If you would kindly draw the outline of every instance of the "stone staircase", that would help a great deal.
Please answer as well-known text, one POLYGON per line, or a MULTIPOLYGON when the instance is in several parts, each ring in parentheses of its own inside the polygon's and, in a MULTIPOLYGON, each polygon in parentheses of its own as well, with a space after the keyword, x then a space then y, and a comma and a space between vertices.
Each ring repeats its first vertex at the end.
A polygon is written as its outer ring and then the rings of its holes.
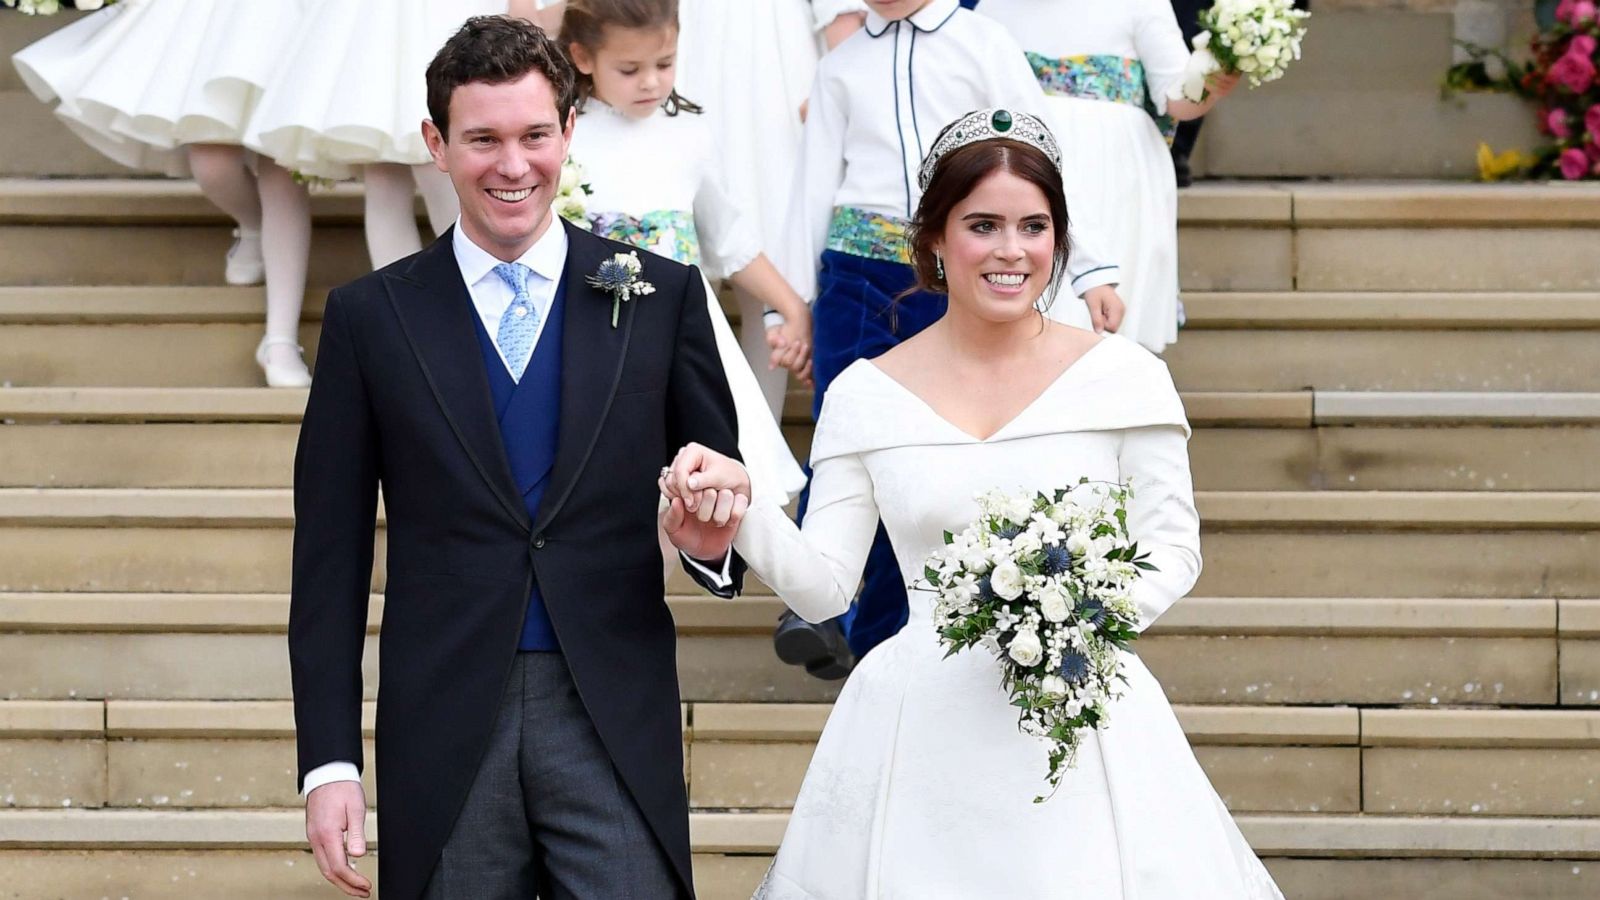
MULTIPOLYGON (((1600 191, 1555 187, 1485 188, 1431 184, 1219 185, 1186 191, 1180 209, 1188 328, 1168 355, 1197 433, 1191 445, 1208 562, 1199 586, 1140 643, 1213 781, 1290 897, 1578 898, 1600 895, 1600 260, 1600 191)), ((250 357, 261 323, 259 290, 218 287, 227 229, 192 186, 165 182, 0 180, 0 666, 0 897, 330 897, 302 843, 284 637, 291 537, 290 464, 304 392, 260 390, 250 357)), ((762 586, 735 603, 697 596, 681 577, 668 587, 677 628, 697 875, 705 898, 747 897, 771 854, 836 688, 776 663, 767 638, 781 606, 762 586)), ((318 196, 313 284, 334 284, 362 270, 358 193, 343 188, 318 196)), ((792 395, 785 419, 793 443, 807 444, 809 397, 792 395)), ((314 349, 322 291, 310 291, 304 339, 314 349)), ((371 630, 382 621, 381 541, 371 630)))

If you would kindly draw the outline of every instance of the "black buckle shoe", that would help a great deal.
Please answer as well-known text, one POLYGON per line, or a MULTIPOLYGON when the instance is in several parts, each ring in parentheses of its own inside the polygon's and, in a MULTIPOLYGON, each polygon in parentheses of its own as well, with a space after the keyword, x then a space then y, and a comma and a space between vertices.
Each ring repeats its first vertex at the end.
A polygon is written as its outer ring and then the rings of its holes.
POLYGON ((808 623, 790 611, 785 611, 781 617, 773 638, 775 650, 780 660, 787 664, 804 666, 808 674, 823 680, 837 680, 845 678, 853 668, 855 661, 841 628, 836 622, 831 621, 818 624, 808 623))

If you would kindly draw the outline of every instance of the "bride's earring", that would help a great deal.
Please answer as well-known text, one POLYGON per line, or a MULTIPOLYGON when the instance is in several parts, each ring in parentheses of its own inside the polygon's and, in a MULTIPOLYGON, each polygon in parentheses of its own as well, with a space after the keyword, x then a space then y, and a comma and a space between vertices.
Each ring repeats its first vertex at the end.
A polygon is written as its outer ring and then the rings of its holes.
POLYGON ((939 254, 935 254, 936 264, 936 273, 938 278, 942 283, 945 279, 945 273, 942 258, 939 254))

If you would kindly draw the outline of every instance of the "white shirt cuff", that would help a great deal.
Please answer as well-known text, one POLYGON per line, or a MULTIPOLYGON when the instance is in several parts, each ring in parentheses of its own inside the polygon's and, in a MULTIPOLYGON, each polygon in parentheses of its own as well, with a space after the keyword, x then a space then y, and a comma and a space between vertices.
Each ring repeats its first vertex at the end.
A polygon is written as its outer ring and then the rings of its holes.
POLYGON ((1119 267, 1115 265, 1108 265, 1083 272, 1072 278, 1070 288, 1073 294, 1081 297, 1089 290, 1096 287, 1109 284, 1113 285, 1120 284, 1121 280, 1119 267))
POLYGON ((360 773, 355 764, 347 761, 336 761, 319 766, 305 776, 302 797, 307 796, 315 789, 326 784, 342 781, 361 781, 360 773))
POLYGON ((725 589, 731 586, 732 582, 730 571, 733 551, 730 546, 723 559, 720 572, 716 572, 709 569, 699 561, 679 551, 683 560, 700 572, 713 582, 718 589, 725 589))

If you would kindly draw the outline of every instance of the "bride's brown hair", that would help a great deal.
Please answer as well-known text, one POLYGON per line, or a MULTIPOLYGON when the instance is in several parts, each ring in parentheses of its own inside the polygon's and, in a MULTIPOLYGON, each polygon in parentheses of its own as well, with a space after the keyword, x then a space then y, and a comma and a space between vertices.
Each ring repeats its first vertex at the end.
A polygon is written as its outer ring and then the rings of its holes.
MULTIPOLYGON (((644 30, 669 29, 679 31, 678 0, 568 0, 561 20, 560 41, 571 61, 571 44, 580 45, 593 55, 604 45, 604 28, 609 25, 620 28, 644 30)), ((701 113, 703 108, 683 97, 674 89, 662 105, 666 115, 676 115, 680 112, 701 113)), ((577 69, 576 60, 572 61, 577 80, 577 108, 581 111, 593 92, 593 78, 577 69)))
POLYGON ((1052 302, 1065 272, 1071 248, 1068 230, 1068 210, 1060 173, 1045 153, 1030 144, 1008 139, 992 139, 972 143, 951 152, 940 160, 919 203, 908 232, 908 244, 917 282, 912 289, 948 294, 949 285, 939 271, 934 245, 943 234, 952 210, 986 178, 999 171, 1006 171, 1038 187, 1046 198, 1054 235, 1053 271, 1041 299, 1046 307, 1052 302))

